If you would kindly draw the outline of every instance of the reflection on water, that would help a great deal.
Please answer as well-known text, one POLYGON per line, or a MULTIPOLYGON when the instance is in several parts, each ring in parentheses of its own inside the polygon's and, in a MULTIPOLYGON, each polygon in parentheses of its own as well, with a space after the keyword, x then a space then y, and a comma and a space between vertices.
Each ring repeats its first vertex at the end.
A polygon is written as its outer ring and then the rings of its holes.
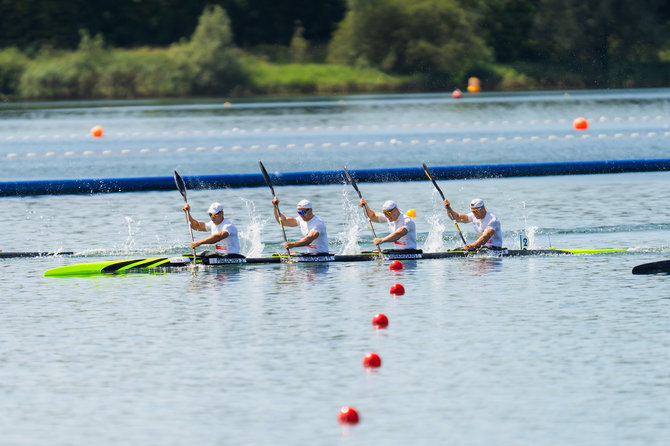
POLYGON ((276 276, 277 285, 285 285, 290 284, 295 285, 299 285, 307 283, 318 283, 325 279, 330 266, 328 262, 297 262, 293 263, 287 263, 282 265, 282 273, 276 276))
POLYGON ((473 258, 468 260, 465 264, 464 270, 472 273, 472 275, 481 276, 496 272, 501 272, 503 268, 503 257, 485 257, 483 258, 473 258))

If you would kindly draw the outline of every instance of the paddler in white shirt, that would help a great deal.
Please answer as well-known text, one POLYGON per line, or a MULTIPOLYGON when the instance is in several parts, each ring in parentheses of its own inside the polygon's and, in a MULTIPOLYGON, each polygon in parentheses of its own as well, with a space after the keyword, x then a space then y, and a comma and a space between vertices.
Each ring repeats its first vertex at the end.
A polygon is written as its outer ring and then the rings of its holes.
MULTIPOLYGON (((273 206, 275 219, 279 222, 279 218, 284 226, 294 227, 299 226, 303 236, 302 239, 293 242, 287 241, 283 245, 286 249, 290 249, 298 247, 307 247, 308 254, 327 254, 329 249, 326 227, 322 220, 313 213, 312 205, 310 201, 306 200, 301 200, 297 205, 297 209, 298 217, 287 217, 283 214, 277 212, 277 206, 273 206)), ((275 196, 271 202, 276 205, 279 204, 279 199, 275 196)))
POLYGON ((209 231, 211 235, 203 239, 191 243, 191 250, 202 245, 215 245, 217 255, 229 256, 240 256, 239 249, 238 231, 235 225, 228 219, 224 218, 224 213, 222 205, 218 201, 211 204, 208 210, 210 221, 206 222, 200 222, 193 218, 190 213, 190 206, 187 202, 183 209, 189 217, 191 227, 196 230, 201 231, 209 231))
POLYGON ((465 214, 461 214, 450 209, 450 202, 445 199, 444 205, 450 218, 458 222, 465 223, 472 222, 478 235, 478 239, 473 243, 464 245, 464 249, 468 251, 482 249, 501 250, 503 242, 501 226, 500 222, 494 214, 487 212, 483 199, 476 198, 471 201, 470 208, 472 212, 465 214))
POLYGON ((417 251, 416 232, 414 220, 401 212, 395 202, 390 200, 385 202, 382 207, 382 213, 378 213, 371 210, 364 198, 362 197, 359 205, 365 209, 371 221, 380 223, 387 222, 389 226, 390 234, 381 238, 375 238, 372 242, 376 245, 393 242, 394 244, 394 251, 417 251))

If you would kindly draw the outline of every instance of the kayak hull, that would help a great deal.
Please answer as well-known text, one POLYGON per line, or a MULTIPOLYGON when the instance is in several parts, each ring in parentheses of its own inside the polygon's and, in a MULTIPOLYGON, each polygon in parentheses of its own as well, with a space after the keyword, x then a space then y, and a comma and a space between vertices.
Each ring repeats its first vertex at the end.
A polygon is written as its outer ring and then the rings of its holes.
MULTIPOLYGON (((196 264, 215 267, 219 266, 249 264, 306 263, 351 262, 389 260, 411 260, 457 258, 471 257, 476 258, 486 258, 555 255, 571 255, 569 251, 551 249, 547 250, 512 250, 490 251, 483 253, 460 251, 451 251, 431 253, 384 253, 382 258, 377 252, 347 255, 335 255, 293 256, 289 259, 287 255, 276 255, 269 257, 247 258, 236 258, 216 257, 198 258, 196 264)), ((116 274, 131 272, 157 272, 175 269, 182 269, 193 266, 192 256, 186 255, 180 257, 166 258, 128 259, 122 260, 74 264, 50 269, 45 272, 45 277, 82 276, 116 274)))

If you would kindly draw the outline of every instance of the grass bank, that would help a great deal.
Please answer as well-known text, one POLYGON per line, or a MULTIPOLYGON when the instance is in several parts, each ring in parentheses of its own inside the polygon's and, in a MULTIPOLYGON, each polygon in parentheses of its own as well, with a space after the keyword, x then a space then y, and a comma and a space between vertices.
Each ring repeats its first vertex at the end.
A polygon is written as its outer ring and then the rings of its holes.
MULTIPOLYGON (((122 99, 188 97, 241 97, 269 95, 330 94, 423 91, 449 91, 467 86, 467 78, 458 85, 449 84, 445 79, 423 77, 419 74, 411 76, 394 76, 376 69, 320 63, 297 63, 271 62, 265 57, 234 49, 225 53, 225 57, 212 58, 208 52, 199 52, 199 46, 174 45, 168 48, 109 49, 91 39, 85 40, 78 50, 42 52, 31 57, 15 49, 0 50, 0 100, 7 101, 77 99, 122 99)), ((611 67, 612 72, 602 76, 610 80, 605 82, 582 73, 571 72, 564 67, 524 63, 504 65, 494 64, 479 67, 472 75, 479 77, 484 91, 499 91, 552 89, 661 87, 670 85, 670 61, 632 67, 611 67)))

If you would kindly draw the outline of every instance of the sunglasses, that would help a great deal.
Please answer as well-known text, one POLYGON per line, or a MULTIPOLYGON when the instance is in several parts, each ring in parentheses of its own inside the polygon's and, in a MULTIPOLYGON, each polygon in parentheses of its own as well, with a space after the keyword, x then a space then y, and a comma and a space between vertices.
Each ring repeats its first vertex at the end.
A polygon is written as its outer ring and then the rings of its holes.
POLYGON ((209 213, 210 218, 213 218, 214 216, 219 215, 222 211, 220 212, 215 214, 209 213))
POLYGON ((300 209, 297 211, 299 215, 304 215, 308 212, 309 212, 310 209, 300 209))
POLYGON ((396 208, 389 210, 385 210, 382 212, 386 215, 391 215, 393 211, 396 208))

